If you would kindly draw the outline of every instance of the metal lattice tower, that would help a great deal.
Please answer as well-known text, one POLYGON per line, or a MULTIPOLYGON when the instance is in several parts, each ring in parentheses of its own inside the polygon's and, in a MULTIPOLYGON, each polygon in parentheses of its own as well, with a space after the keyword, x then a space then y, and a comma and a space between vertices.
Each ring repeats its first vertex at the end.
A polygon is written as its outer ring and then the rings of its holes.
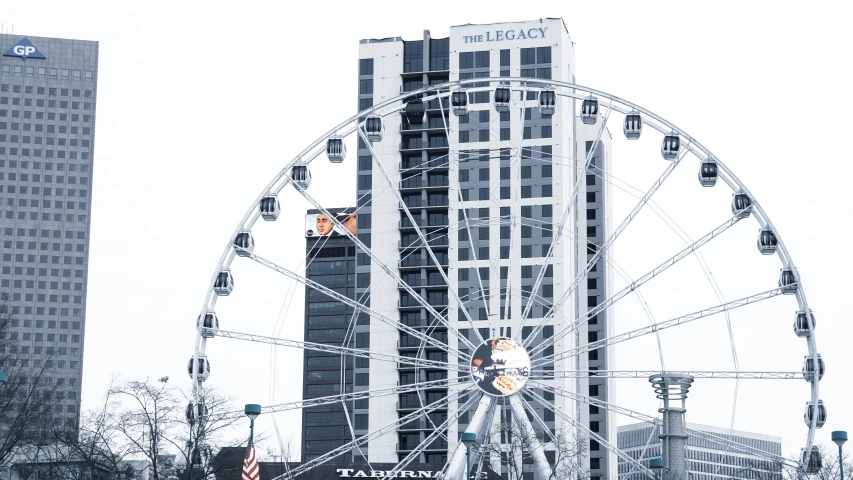
POLYGON ((687 480, 686 445, 688 436, 685 422, 686 400, 689 389, 694 380, 694 376, 681 374, 665 374, 650 375, 649 380, 654 388, 658 398, 662 400, 665 405, 659 410, 663 418, 660 437, 662 441, 662 454, 664 465, 663 480, 687 480), (680 406, 675 405, 680 401, 680 406))

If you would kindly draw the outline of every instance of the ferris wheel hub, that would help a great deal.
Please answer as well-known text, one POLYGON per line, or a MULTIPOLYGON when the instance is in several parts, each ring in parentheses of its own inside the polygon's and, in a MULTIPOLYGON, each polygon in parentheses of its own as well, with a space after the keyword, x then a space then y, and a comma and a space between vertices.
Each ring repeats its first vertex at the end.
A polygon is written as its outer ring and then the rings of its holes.
POLYGON ((530 376, 530 358, 526 349, 514 340, 504 337, 493 337, 485 340, 475 351, 470 364, 473 382, 484 392, 489 395, 503 397, 513 395, 522 389, 530 376))

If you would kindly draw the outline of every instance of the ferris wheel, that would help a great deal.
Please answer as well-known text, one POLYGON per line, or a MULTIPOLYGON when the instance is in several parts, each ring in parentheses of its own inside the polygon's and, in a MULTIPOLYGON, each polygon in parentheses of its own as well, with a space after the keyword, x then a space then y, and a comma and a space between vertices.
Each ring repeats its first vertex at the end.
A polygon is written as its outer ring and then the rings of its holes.
MULTIPOLYGON (((403 449, 397 444, 396 465, 384 475, 394 476, 442 445, 442 478, 458 478, 466 468, 480 472, 489 467, 486 443, 502 441, 490 432, 504 421, 503 409, 521 432, 537 432, 526 445, 537 478, 550 478, 557 466, 546 454, 556 442, 555 424, 565 425, 629 465, 631 474, 655 478, 648 465, 618 448, 616 438, 591 428, 576 412, 589 410, 665 428, 670 404, 701 397, 700 385, 778 380, 788 394, 806 400, 804 442, 799 463, 729 437, 682 427, 683 436, 699 438, 725 450, 814 471, 821 465, 813 437, 828 417, 818 389, 826 367, 816 348, 815 318, 806 299, 802 279, 781 236, 754 195, 723 162, 694 137, 645 108, 605 92, 556 80, 497 77, 454 81, 406 92, 347 118, 305 148, 262 187, 229 238, 207 289, 188 368, 198 400, 211 372, 211 344, 225 352, 236 342, 253 342, 337 358, 337 393, 263 406, 268 414, 332 405, 342 405, 350 438, 288 470, 282 477, 292 478, 343 458, 367 459, 366 446, 384 436, 393 436, 417 423, 417 441, 403 449), (262 274, 282 279, 270 304, 290 306, 295 286, 346 311, 344 340, 337 344, 273 332, 303 330, 303 316, 270 316, 265 330, 243 331, 234 316, 241 311, 239 277, 262 274), (371 286, 389 282, 400 295, 372 295, 334 286, 309 273, 331 237, 348 242, 361 264, 372 270, 371 286), (781 364, 742 369, 735 345, 740 310, 750 310, 764 327, 805 342, 802 352, 778 351, 781 364), (341 181, 320 177, 312 162, 329 160, 335 167, 347 160, 347 144, 382 182, 359 186, 358 198, 349 208, 335 209, 323 203, 324 190, 341 189, 341 181), (535 146, 523 127, 532 116, 559 118, 589 130, 587 151, 564 148, 558 153, 535 146), (381 195, 394 200, 399 241, 392 256, 359 234, 351 222, 381 195), (522 180, 531 161, 565 169, 558 208, 531 213, 522 180), (511 118, 521 127, 511 136, 491 127, 490 138, 501 138, 501 149, 482 149, 474 139, 458 137, 459 121, 475 112, 511 118), (595 234, 584 228, 582 199, 591 183, 619 193, 610 200, 621 213, 595 234), (270 231, 263 226, 296 209, 312 211, 325 222, 306 251, 281 252, 281 234, 300 240, 306 233, 301 222, 270 231), (404 397, 414 403, 398 408, 391 422, 360 429, 352 421, 352 405, 359 400, 404 397), (661 411, 628 407, 612 395, 604 399, 584 390, 591 379, 603 379, 616 390, 643 382, 650 396, 664 403, 661 411), (647 179, 605 164, 596 146, 611 136, 611 128, 639 147, 630 167, 652 173, 647 179), (359 386, 352 378, 353 358, 414 374, 383 379, 359 386), (778 276, 731 261, 715 261, 756 240, 756 263, 778 258, 778 276), (355 341, 357 324, 365 318, 394 335, 392 349, 355 341), (583 305, 595 269, 605 269, 611 277, 602 297, 583 305), (400 130, 423 131, 423 144, 392 144, 386 127, 400 123, 400 130), (675 187, 680 200, 661 208, 657 201, 685 169, 699 179, 675 187), (500 256, 478 247, 483 229, 501 231, 500 256), (776 318, 761 314, 763 305, 793 309, 793 333, 776 318), (681 245, 657 240, 664 234, 638 225, 646 215, 666 226, 681 245), (380 160, 410 149, 424 152, 424 162, 391 164, 380 160), (690 235, 666 212, 681 208, 693 210, 691 229, 702 233, 690 235), (512 186, 504 196, 496 174, 470 179, 471 163, 481 162, 512 186), (594 352, 610 352, 620 369, 590 367, 594 352), (727 357, 699 353, 712 339, 722 338, 727 357), (610 314, 605 336, 589 335, 588 325, 610 314), (518 238, 539 236, 542 253, 530 254, 518 238), (471 466, 466 466, 466 444, 459 439, 478 438, 471 466), (730 202, 706 195, 705 191, 731 189, 730 202), (464 195, 461 181, 484 193, 475 200, 464 195), (700 323, 723 333, 720 338, 691 329, 700 323), (667 342, 682 343, 686 335, 694 346, 669 350, 667 342), (462 269, 475 272, 464 289, 459 281, 462 269), (551 267, 560 263, 568 274, 556 281, 551 267), (639 259, 649 261, 639 274, 628 274, 639 259), (802 369, 789 368, 803 354, 802 369), (726 278, 736 278, 739 286, 728 288, 726 278), (653 348, 632 348, 638 341, 653 348), (430 207, 445 208, 432 216, 430 207), (576 252, 575 263, 564 252, 576 252)), ((735 386, 732 407, 749 403, 735 386)), ((751 348, 768 348, 753 337, 751 348)))

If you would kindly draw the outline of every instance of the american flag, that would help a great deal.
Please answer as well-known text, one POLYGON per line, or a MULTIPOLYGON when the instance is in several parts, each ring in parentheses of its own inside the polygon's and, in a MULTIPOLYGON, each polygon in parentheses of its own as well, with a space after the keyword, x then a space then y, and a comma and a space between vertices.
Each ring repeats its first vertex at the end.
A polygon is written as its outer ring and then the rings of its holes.
POLYGON ((242 480, 259 480, 259 467, 255 449, 253 445, 253 439, 250 437, 242 470, 242 480))

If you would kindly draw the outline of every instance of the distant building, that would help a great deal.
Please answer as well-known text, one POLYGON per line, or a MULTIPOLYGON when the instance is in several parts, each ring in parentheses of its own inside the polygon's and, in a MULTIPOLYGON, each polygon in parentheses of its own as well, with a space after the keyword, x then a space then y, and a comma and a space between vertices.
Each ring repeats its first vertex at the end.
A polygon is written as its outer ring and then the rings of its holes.
POLYGON ((59 400, 53 411, 56 423, 76 427, 78 422, 83 360, 88 270, 99 46, 98 42, 55 38, 0 34, 0 240, 0 296, 7 297, 13 316, 11 327, 12 352, 2 352, 20 356, 25 368, 40 369, 47 366, 59 400))
MULTIPOLYGON (((782 473, 781 465, 769 461, 758 456, 725 450, 717 444, 690 436, 687 448, 687 469, 691 480, 717 480, 727 478, 781 479, 782 473)), ((658 427, 645 423, 640 423, 617 427, 617 447, 648 468, 650 459, 661 457, 661 442, 658 436, 658 427)), ((782 456, 781 437, 688 423, 687 427, 694 430, 710 433, 738 443, 782 456)), ((632 464, 620 458, 618 462, 619 480, 645 480, 647 476, 634 470, 632 464)))

